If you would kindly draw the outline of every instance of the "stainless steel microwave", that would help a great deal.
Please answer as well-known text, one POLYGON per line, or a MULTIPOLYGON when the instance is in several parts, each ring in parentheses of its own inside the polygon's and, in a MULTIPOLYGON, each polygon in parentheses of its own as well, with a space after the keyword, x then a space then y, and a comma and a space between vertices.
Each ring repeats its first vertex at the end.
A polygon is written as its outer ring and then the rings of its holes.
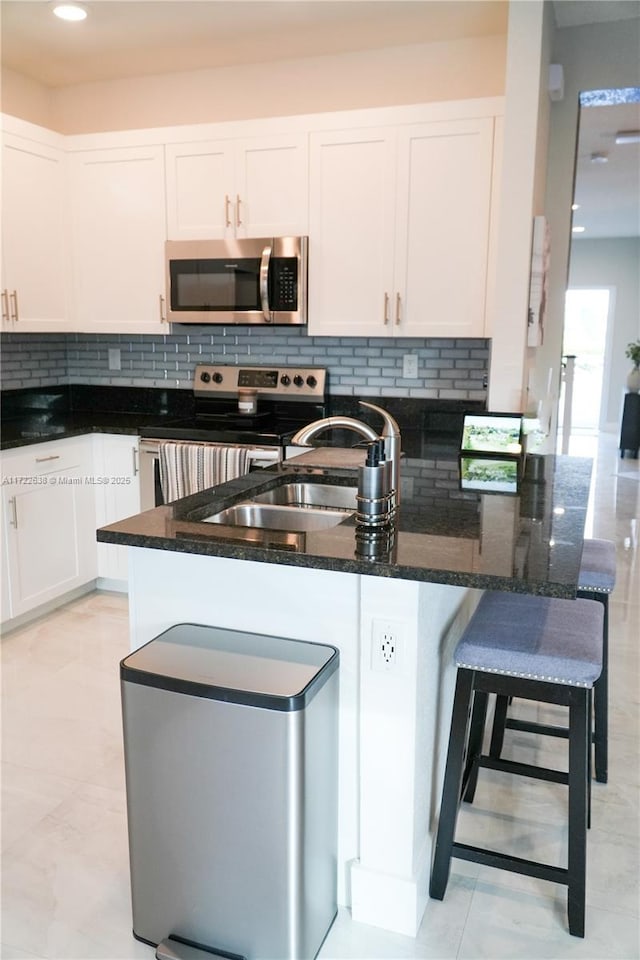
POLYGON ((166 241, 167 320, 174 323, 209 324, 307 324, 307 279, 308 237, 279 237, 224 240, 166 241))

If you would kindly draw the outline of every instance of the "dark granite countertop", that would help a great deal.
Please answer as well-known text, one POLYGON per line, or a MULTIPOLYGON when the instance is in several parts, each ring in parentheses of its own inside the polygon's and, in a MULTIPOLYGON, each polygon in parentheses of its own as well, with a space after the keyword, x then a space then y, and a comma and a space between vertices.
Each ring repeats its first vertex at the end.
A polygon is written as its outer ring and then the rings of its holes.
POLYGON ((521 481, 518 494, 479 493, 461 490, 457 457, 403 459, 402 465, 402 500, 391 535, 376 547, 356 537, 354 516, 329 529, 296 533, 206 523, 203 519, 281 483, 284 475, 351 486, 357 483, 356 469, 327 468, 294 460, 247 476, 99 529, 98 541, 186 553, 445 584, 571 598, 575 596, 581 558, 592 462, 583 458, 546 456, 538 460, 540 482, 521 481))
MULTIPOLYGON (((72 384, 55 387, 26 388, 2 392, 2 425, 0 449, 5 450, 94 432, 137 435, 145 428, 167 421, 192 417, 194 413, 194 399, 192 390, 72 384)), ((400 424, 405 448, 419 451, 426 436, 432 442, 449 444, 456 441, 460 431, 463 411, 484 409, 484 402, 475 401, 369 397, 375 402, 381 402, 400 424)), ((357 397, 336 396, 328 399, 328 412, 379 421, 377 415, 369 415, 359 406, 357 397)))
POLYGON ((192 415, 193 399, 190 391, 149 388, 126 388, 114 386, 63 385, 59 387, 29 388, 2 392, 2 418, 1 449, 5 450, 95 432, 137 436, 141 428, 156 424, 162 420, 192 415))

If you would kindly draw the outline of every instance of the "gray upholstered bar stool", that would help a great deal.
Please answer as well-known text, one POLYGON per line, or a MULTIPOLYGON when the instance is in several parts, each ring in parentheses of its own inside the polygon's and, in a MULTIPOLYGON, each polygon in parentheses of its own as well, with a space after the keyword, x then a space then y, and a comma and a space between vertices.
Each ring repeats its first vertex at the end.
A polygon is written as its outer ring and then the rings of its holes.
POLYGON ((564 600, 509 593, 485 592, 456 649, 454 658, 458 668, 442 797, 429 892, 433 899, 444 899, 452 857, 567 885, 569 930, 572 935, 584 937, 587 810, 588 800, 591 690, 602 669, 603 606, 590 600, 564 600), (468 786, 481 767, 568 784, 568 864, 566 868, 512 856, 497 851, 455 842, 457 816, 462 794, 469 800, 468 786), (482 755, 482 743, 488 695, 492 693, 569 706, 568 773, 482 755), (468 713, 474 708, 470 734, 468 713))
MULTIPOLYGON (((609 645, 608 628, 608 598, 614 588, 616 576, 616 561, 615 544, 609 540, 589 539, 584 542, 577 595, 581 598, 600 602, 604 608, 602 673, 594 688, 594 755, 595 777, 598 782, 606 783, 608 778, 608 649, 609 645)), ((490 748, 490 755, 495 758, 501 755, 503 745, 505 728, 557 737, 568 737, 567 727, 544 724, 532 721, 519 720, 508 715, 508 697, 497 697, 490 748)))

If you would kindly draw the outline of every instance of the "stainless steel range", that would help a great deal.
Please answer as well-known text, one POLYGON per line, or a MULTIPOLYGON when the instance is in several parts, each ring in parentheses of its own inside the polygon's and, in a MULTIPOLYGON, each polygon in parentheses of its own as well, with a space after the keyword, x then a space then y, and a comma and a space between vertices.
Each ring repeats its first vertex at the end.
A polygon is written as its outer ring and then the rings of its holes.
POLYGON ((214 364, 196 366, 193 385, 194 414, 192 418, 164 421, 141 430, 140 456, 141 508, 145 510, 163 503, 159 474, 159 451, 161 443, 170 441, 247 448, 252 468, 268 466, 285 458, 287 445, 296 431, 309 422, 326 415, 326 396, 327 374, 325 368, 313 366, 305 367, 230 366, 214 364))

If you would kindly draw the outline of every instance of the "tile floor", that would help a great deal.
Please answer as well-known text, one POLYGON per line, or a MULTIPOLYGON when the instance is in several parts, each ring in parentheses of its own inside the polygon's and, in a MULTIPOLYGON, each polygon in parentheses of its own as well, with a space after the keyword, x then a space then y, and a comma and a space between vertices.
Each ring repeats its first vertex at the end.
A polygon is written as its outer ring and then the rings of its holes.
MULTIPOLYGON (((126 598, 96 592, 4 637, 2 648, 2 958, 129 959, 151 960, 155 952, 131 937, 126 828, 117 662, 128 651, 126 598)), ((588 535, 616 540, 619 578, 611 604, 611 712, 609 785, 593 784, 593 827, 589 835, 587 938, 571 938, 565 928, 566 888, 456 861, 444 902, 430 902, 416 940, 353 923, 347 911, 341 911, 321 951, 321 959, 484 958, 595 958, 605 960, 640 957, 639 866, 640 837, 639 744, 640 559, 638 555, 640 476, 638 461, 618 459, 614 435, 603 435, 597 440, 586 438, 573 444, 570 453, 596 456, 588 535)), ((506 837, 520 855, 562 860, 565 847, 565 787, 534 781, 515 783, 508 776, 483 770, 474 806, 461 814, 459 839, 506 837)), ((506 755, 561 766, 567 744, 549 739, 532 745, 531 737, 510 732, 506 755)))

